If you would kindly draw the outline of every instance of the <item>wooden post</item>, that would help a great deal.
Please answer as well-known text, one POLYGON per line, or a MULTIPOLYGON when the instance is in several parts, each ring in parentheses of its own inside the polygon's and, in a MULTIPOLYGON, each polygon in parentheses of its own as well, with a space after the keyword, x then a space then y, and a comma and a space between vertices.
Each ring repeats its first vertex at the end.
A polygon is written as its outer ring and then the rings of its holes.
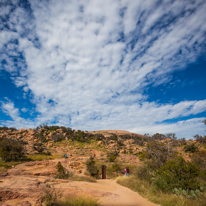
POLYGON ((102 170, 102 179, 106 179, 106 166, 104 165, 101 166, 102 170))

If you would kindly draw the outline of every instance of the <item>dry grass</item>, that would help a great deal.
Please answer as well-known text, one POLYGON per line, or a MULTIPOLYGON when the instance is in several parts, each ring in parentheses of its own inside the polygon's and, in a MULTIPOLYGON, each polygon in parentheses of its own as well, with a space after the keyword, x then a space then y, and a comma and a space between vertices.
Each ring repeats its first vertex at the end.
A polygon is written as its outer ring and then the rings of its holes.
POLYGON ((99 206, 98 201, 97 199, 90 197, 82 195, 78 196, 74 195, 71 195, 67 197, 66 196, 65 200, 60 200, 56 203, 58 203, 58 206, 99 206))
POLYGON ((137 192, 142 196, 146 198, 150 201, 155 203, 160 204, 163 206, 205 206, 206 204, 206 193, 202 194, 204 195, 201 200, 193 199, 189 199, 185 197, 181 196, 179 196, 169 193, 164 193, 158 190, 152 185, 145 181, 141 180, 138 179, 133 176, 128 177, 122 176, 117 178, 117 183, 118 183, 131 189, 132 190, 137 192))
POLYGON ((43 205, 46 206, 99 206, 98 201, 98 199, 90 197, 90 196, 82 194, 83 195, 77 194, 79 195, 72 194, 65 197, 66 196, 63 196, 61 192, 53 187, 51 188, 47 186, 43 187, 43 194, 41 197, 42 202, 43 200, 43 205))
POLYGON ((0 166, 0 172, 6 172, 7 171, 5 167, 0 166))
POLYGON ((31 155, 27 155, 27 157, 29 160, 36 161, 49 160, 63 158, 63 155, 52 155, 38 154, 35 154, 31 155))
POLYGON ((80 181, 93 182, 97 182, 96 179, 90 176, 85 176, 75 175, 72 177, 68 179, 75 181, 80 181))

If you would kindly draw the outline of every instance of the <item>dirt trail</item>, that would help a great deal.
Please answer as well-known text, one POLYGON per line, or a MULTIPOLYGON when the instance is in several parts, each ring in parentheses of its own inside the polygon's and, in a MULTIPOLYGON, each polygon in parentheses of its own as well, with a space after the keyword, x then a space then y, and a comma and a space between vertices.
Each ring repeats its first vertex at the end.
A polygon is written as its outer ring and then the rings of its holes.
POLYGON ((92 192, 98 191, 103 192, 108 195, 102 195, 98 197, 100 202, 101 206, 158 206, 157 204, 150 202, 138 194, 138 193, 116 183, 116 180, 98 180, 97 183, 83 183, 78 182, 72 183, 79 187, 81 183, 81 187, 91 189, 94 191, 92 192))
POLYGON ((103 186, 100 188, 104 191, 110 192, 114 194, 115 194, 114 197, 111 198, 111 196, 107 198, 102 197, 100 200, 101 204, 105 206, 157 206, 157 204, 152 203, 147 200, 139 195, 138 193, 134 192, 131 190, 118 184, 117 184, 115 180, 99 180, 98 183, 103 186))

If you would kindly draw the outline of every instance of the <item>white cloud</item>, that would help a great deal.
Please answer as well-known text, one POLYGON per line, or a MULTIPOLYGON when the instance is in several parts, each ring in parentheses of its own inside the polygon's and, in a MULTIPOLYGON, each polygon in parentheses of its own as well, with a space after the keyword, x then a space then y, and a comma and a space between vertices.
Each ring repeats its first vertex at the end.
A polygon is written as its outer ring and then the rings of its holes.
MULTIPOLYGON (((7 120, 2 122, 2 119, 1 122, 2 127, 3 125, 5 126, 19 128, 34 128, 38 122, 35 122, 29 119, 25 119, 20 117, 19 109, 15 107, 14 103, 10 101, 7 98, 7 102, 1 102, 1 110, 7 115, 13 119, 11 120, 7 120)), ((26 112, 26 108, 22 108, 22 111, 26 112)))
POLYGON ((23 112, 27 112, 29 110, 26 108, 22 108, 21 111, 23 112))
MULTIPOLYGON (((12 45, 7 45, 5 54, 0 58, 5 60, 9 63, 5 69, 10 72, 15 71, 16 67, 10 57, 21 51, 26 60, 19 59, 19 74, 12 77, 15 85, 22 88, 26 93, 30 91, 34 97, 30 100, 36 105, 36 111, 41 114, 34 120, 34 124, 55 121, 65 125, 87 130, 123 128, 127 130, 137 130, 137 126, 142 128, 146 125, 153 127, 158 123, 166 120, 200 113, 206 110, 206 100, 198 101, 183 101, 176 104, 164 104, 160 105, 155 102, 147 102, 147 96, 143 95, 144 87, 150 84, 157 85, 170 81, 171 73, 177 69, 183 69, 187 64, 196 60, 203 50, 202 44, 205 42, 206 20, 205 12, 206 8, 206 3, 200 0, 190 3, 183 1, 166 1, 161 4, 157 5, 157 1, 95 1, 57 1, 53 0, 48 3, 44 1, 30 1, 34 17, 29 16, 25 9, 17 8, 10 16, 10 28, 15 28, 16 32, 6 31, 1 31, 0 45, 6 45, 9 40, 17 38, 19 43, 13 49, 12 45), (120 15, 121 11, 125 14, 120 15)), ((173 128, 178 130, 178 122, 173 128)), ((16 114, 16 119, 21 118, 16 114)), ((168 124, 163 126, 168 129, 168 124)))
POLYGON ((197 134, 204 136, 205 134, 204 130, 205 128, 205 127, 202 122, 204 118, 194 118, 192 119, 187 120, 176 122, 178 123, 172 123, 168 124, 168 123, 156 125, 158 124, 156 124, 148 126, 150 127, 146 126, 138 127, 132 130, 134 132, 138 132, 144 134, 145 132, 148 133, 152 134, 159 133, 165 134, 168 133, 174 133, 175 130, 176 135, 178 138, 182 138, 184 137, 187 139, 193 139, 193 136, 197 134))
POLYGON ((18 119, 16 120, 18 121, 19 119, 19 112, 17 108, 14 108, 14 103, 8 102, 9 103, 4 103, 3 101, 2 105, 2 109, 4 113, 8 115, 14 120, 18 119))

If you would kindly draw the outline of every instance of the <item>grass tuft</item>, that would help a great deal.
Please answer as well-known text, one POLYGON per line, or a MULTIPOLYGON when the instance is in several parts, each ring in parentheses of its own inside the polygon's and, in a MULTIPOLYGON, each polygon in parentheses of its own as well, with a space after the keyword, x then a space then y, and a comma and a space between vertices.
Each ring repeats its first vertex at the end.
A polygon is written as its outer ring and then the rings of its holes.
POLYGON ((58 206, 98 206, 99 204, 98 205, 98 200, 94 198, 82 195, 79 196, 75 195, 71 195, 67 197, 66 196, 65 200, 60 200, 56 203, 58 203, 58 206))
POLYGON ((95 178, 89 176, 85 176, 75 175, 72 177, 68 179, 75 181, 80 181, 93 182, 97 182, 95 178))
POLYGON ((61 192, 53 187, 52 188, 48 185, 46 185, 46 186, 42 188, 44 192, 42 198, 41 196, 41 201, 43 202, 45 206, 99 206, 98 201, 98 199, 83 195, 74 195, 74 194, 64 197, 63 197, 61 192))

